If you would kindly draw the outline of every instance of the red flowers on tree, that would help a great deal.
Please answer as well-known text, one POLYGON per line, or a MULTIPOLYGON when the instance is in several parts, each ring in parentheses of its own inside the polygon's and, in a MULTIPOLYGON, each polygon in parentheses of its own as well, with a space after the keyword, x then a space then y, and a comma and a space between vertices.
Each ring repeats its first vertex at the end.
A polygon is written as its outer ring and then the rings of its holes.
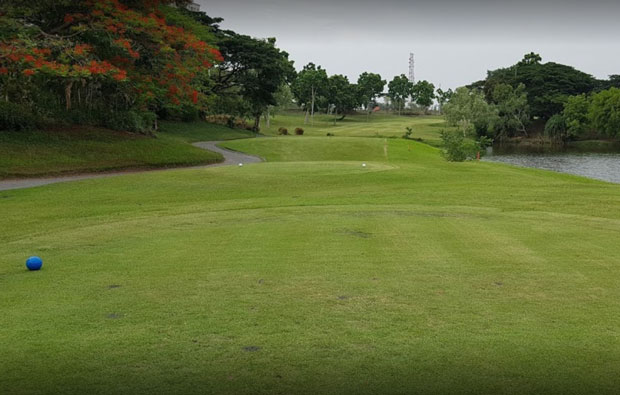
POLYGON ((113 78, 117 81, 123 81, 127 79, 127 72, 124 70, 118 70, 113 76, 113 78))
POLYGON ((10 84, 28 95, 28 90, 44 79, 30 79, 35 75, 45 76, 45 85, 38 88, 51 90, 66 101, 67 109, 71 109, 72 101, 80 102, 98 100, 100 106, 107 106, 111 95, 116 96, 115 107, 143 111, 153 111, 164 106, 191 106, 195 108, 203 103, 201 89, 205 81, 209 79, 208 70, 214 63, 223 61, 221 53, 215 48, 184 27, 172 25, 167 21, 165 13, 179 12, 170 8, 159 10, 160 1, 152 0, 132 1, 135 6, 129 7, 117 0, 74 0, 69 13, 58 15, 27 35, 5 36, 0 44, 0 76, 4 85, 10 84), (35 33, 39 30, 45 30, 44 34, 35 33))
POLYGON ((117 0, 86 1, 93 10, 88 17, 84 16, 83 22, 112 35, 114 46, 121 52, 108 60, 127 72, 127 79, 135 83, 136 88, 135 92, 147 103, 154 99, 152 92, 162 92, 153 85, 153 79, 165 75, 167 80, 162 83, 166 89, 163 96, 159 96, 159 100, 167 100, 171 103, 183 102, 194 104, 199 104, 198 84, 202 84, 207 69, 212 67, 214 62, 223 61, 220 52, 182 27, 169 25, 164 16, 158 9, 159 1, 141 1, 141 9, 128 8, 117 0), (147 53, 150 58, 147 67, 135 63, 143 57, 142 52, 147 53), (191 94, 185 95, 181 94, 176 85, 191 94), (151 96, 145 93, 151 91, 151 96), (175 88, 170 87, 175 84, 175 88))
POLYGON ((85 54, 89 53, 92 49, 92 47, 90 45, 86 44, 77 44, 74 49, 74 53, 79 56, 85 55, 85 54))

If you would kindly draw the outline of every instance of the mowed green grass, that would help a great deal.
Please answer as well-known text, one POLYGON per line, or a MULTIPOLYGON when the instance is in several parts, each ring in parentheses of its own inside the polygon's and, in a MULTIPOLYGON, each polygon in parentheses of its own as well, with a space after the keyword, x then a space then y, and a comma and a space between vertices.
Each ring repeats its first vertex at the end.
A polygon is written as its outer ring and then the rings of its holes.
POLYGON ((398 139, 286 137, 229 142, 225 145, 258 154, 272 161, 254 165, 131 175, 0 193, 0 393, 149 393, 352 393, 497 393, 613 394, 620 384, 620 186, 572 176, 481 162, 447 163, 433 147, 398 139), (45 260, 42 272, 26 272, 23 261, 34 253, 45 260))
POLYGON ((345 119, 334 124, 334 117, 319 113, 315 114, 314 124, 311 123, 311 119, 305 124, 305 113, 293 111, 276 114, 270 123, 270 128, 266 127, 265 119, 261 119, 261 133, 268 135, 278 135, 278 128, 285 127, 291 135, 297 127, 304 129, 305 135, 325 137, 328 132, 337 137, 402 137, 405 133, 410 126, 413 130, 412 138, 423 139, 427 144, 437 145, 441 143, 439 134, 441 130, 449 128, 443 118, 439 116, 401 116, 384 113, 376 113, 368 117, 364 114, 348 115, 345 119))
POLYGON ((51 131, 0 132, 0 179, 58 175, 72 173, 96 172, 142 168, 159 168, 185 166, 214 163, 222 160, 221 155, 194 147, 189 143, 197 141, 220 140, 249 137, 251 133, 202 122, 190 123, 177 123, 169 122, 163 124, 156 138, 95 128, 75 126, 51 131))

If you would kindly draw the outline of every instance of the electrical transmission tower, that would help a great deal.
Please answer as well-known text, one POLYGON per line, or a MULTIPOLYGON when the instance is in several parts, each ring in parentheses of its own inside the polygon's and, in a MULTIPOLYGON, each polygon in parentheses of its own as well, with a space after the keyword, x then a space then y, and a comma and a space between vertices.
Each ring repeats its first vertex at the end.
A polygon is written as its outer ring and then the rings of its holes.
POLYGON ((414 53, 410 53, 409 62, 409 80, 411 83, 415 83, 415 57, 414 53))

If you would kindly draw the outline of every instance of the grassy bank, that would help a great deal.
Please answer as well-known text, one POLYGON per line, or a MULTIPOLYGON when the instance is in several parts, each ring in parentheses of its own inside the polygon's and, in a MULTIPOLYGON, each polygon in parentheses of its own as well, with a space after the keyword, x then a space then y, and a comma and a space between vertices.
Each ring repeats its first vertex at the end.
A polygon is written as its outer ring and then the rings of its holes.
POLYGON ((164 123, 156 138, 89 127, 68 127, 45 131, 13 132, 0 132, 0 178, 17 178, 89 172, 98 172, 127 169, 175 167, 214 163, 222 160, 221 155, 193 147, 190 143, 196 141, 219 140, 248 137, 250 133, 221 126, 199 122, 195 123, 164 123))
POLYGON ((0 319, 0 393, 356 393, 616 393, 620 382, 620 244, 620 186, 572 176, 487 163, 446 163, 432 147, 399 139, 291 137, 230 142, 225 145, 252 152, 272 161, 263 164, 127 176, 0 193, 0 307, 3 313, 0 319), (42 272, 27 273, 22 265, 25 257, 39 253, 46 260, 42 272))

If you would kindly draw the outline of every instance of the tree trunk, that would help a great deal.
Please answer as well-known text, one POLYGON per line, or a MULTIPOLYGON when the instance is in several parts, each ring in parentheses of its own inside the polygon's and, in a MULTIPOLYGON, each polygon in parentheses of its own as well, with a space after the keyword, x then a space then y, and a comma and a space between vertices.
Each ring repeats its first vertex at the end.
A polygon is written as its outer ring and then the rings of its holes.
POLYGON ((522 119, 520 115, 522 114, 519 114, 515 116, 515 117, 521 128, 520 132, 521 131, 525 136, 525 137, 529 137, 525 126, 521 119, 522 119))
POLYGON ((316 91, 314 87, 312 87, 312 94, 311 113, 311 121, 312 127, 314 124, 314 115, 315 101, 316 91))
POLYGON ((268 130, 270 127, 270 110, 268 107, 265 115, 266 127, 268 130))
POLYGON ((255 118, 253 129, 254 132, 257 133, 260 131, 260 119, 261 115, 260 113, 256 115, 255 118))
POLYGON ((72 81, 68 83, 65 88, 66 108, 67 111, 71 110, 71 97, 72 91, 73 81, 72 81))
POLYGON ((304 122, 304 124, 308 125, 306 124, 308 124, 309 114, 309 110, 310 109, 306 108, 306 112, 304 122))

